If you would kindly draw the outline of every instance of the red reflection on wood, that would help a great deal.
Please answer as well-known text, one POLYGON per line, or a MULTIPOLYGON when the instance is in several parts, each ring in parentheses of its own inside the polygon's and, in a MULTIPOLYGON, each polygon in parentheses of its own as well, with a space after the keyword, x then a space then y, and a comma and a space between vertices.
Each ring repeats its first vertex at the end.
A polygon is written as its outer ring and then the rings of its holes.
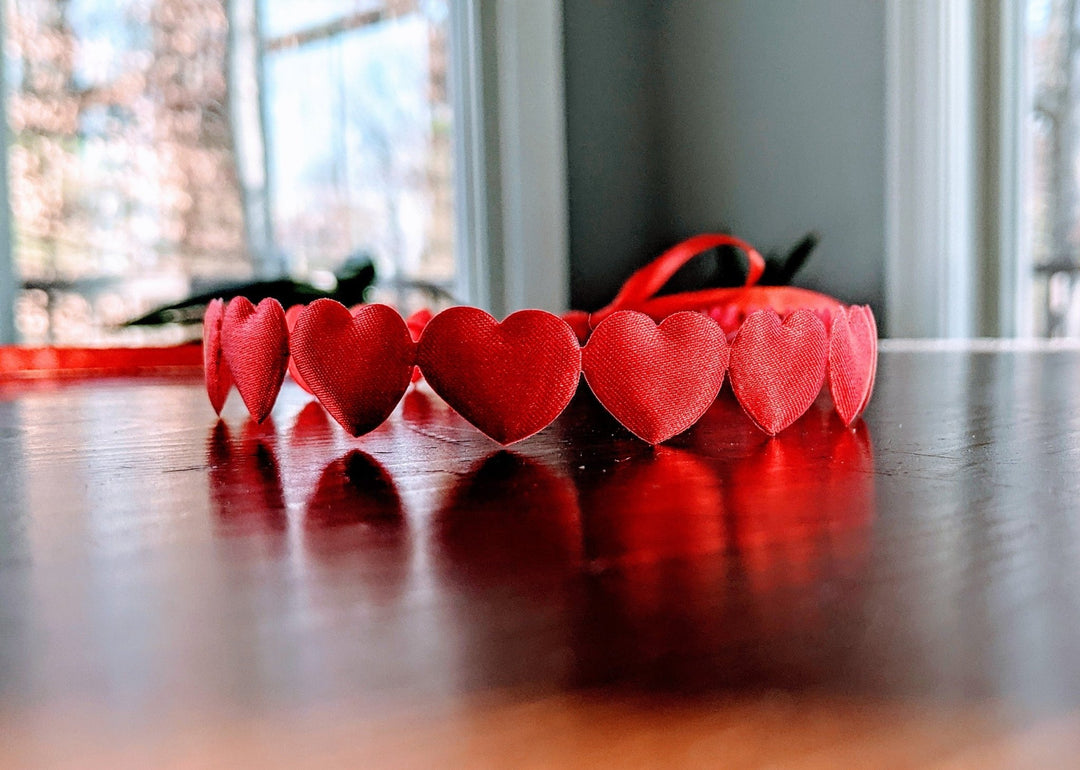
POLYGON ((332 440, 335 434, 335 429, 327 412, 317 401, 309 401, 298 413, 293 423, 289 438, 289 446, 297 446, 332 440))
POLYGON ((444 568, 458 580, 486 585, 500 582, 509 576, 532 570, 557 570, 562 567, 575 568, 582 561, 581 526, 577 498, 570 480, 539 462, 508 451, 499 451, 478 462, 451 489, 432 523, 433 547, 444 568))
POLYGON ((286 528, 287 520, 280 472, 274 447, 275 431, 271 418, 262 424, 246 421, 240 442, 233 442, 228 428, 224 421, 219 421, 211 431, 208 441, 210 499, 218 521, 227 533, 241 533, 255 531, 282 531, 286 528))
POLYGON ((646 449, 626 458, 616 458, 585 466, 578 479, 588 557, 602 567, 613 562, 648 562, 668 558, 721 551, 725 548, 724 503, 718 480, 707 462, 684 450, 659 447, 654 450, 646 449))
MULTIPOLYGON (((817 579, 824 562, 832 562, 836 549, 866 549, 866 529, 873 518, 875 503, 873 449, 864 423, 853 429, 846 428, 834 413, 816 407, 789 432, 767 441, 758 451, 745 456, 733 465, 728 484, 733 540, 747 572, 759 582, 805 583, 817 579)), ((845 562, 851 564, 851 553, 845 555, 845 562)))
POLYGON ((413 552, 413 544, 399 493, 389 472, 374 458, 360 450, 353 450, 331 462, 323 471, 306 506, 303 521, 303 549, 312 559, 312 579, 327 591, 336 590, 332 582, 322 583, 323 576, 336 574, 334 570, 345 569, 365 576, 357 585, 358 597, 385 605, 397 601, 407 584, 413 552))
POLYGON ((354 450, 330 463, 323 472, 306 509, 305 529, 326 529, 362 523, 395 525, 402 523, 403 513, 401 501, 393 481, 386 469, 370 456, 358 450, 354 450))

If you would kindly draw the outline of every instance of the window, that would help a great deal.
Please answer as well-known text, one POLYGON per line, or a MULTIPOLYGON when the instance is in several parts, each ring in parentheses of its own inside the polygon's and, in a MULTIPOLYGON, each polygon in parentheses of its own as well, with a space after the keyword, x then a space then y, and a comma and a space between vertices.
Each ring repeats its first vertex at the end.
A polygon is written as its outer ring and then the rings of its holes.
POLYGON ((20 340, 29 344, 119 344, 144 342, 146 332, 116 326, 152 307, 225 282, 288 274, 300 279, 332 283, 332 274, 349 258, 372 258, 383 279, 423 280, 446 287, 455 275, 451 147, 452 119, 447 83, 450 0, 22 0, 8 0, 4 41, 12 261, 20 284, 14 308, 20 340))
POLYGON ((380 275, 421 279, 448 287, 454 276, 452 248, 451 113, 447 90, 447 0, 399 0, 380 4, 333 1, 261 0, 266 134, 273 241, 293 271, 332 270, 343 258, 356 253, 374 258, 380 275))
POLYGON ((888 4, 887 87, 887 264, 888 332, 897 336, 1080 336, 1080 0, 1001 0, 985 3, 963 0, 921 3, 891 0, 888 4))
POLYGON ((1024 53, 1019 81, 1023 127, 1021 136, 1024 165, 1021 215, 1026 220, 1025 241, 1020 247, 1029 254, 1032 307, 1028 310, 1033 331, 1040 336, 1080 336, 1080 70, 1080 33, 1077 0, 1025 0, 1022 49, 1024 53))

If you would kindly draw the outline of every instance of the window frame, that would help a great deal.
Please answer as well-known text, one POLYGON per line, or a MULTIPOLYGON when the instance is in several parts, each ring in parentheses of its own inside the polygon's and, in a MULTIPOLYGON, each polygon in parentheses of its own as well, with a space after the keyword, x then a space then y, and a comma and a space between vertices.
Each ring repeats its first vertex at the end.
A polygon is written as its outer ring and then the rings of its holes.
POLYGON ((986 76, 984 87, 989 92, 984 127, 988 144, 987 161, 989 180, 983 226, 989 229, 992 241, 987 245, 998 280, 996 296, 990 292, 984 299, 998 308, 997 325, 993 332, 1002 337, 1033 337, 1034 325, 1032 276, 1034 264, 1031 249, 1030 226, 1023 202, 1031 162, 1030 141, 1023 100, 1030 94, 1024 19, 1026 1, 999 0, 988 5, 988 22, 982 42, 986 76))
POLYGON ((975 136, 973 90, 974 81, 973 7, 970 0, 889 0, 886 12, 886 326, 893 337, 970 337, 974 330, 975 220, 976 197, 973 142, 975 136))
POLYGON ((886 46, 886 256, 887 322, 890 335, 908 337, 1029 337, 1033 334, 1030 239, 1022 198, 1029 160, 1021 100, 1025 90, 1023 5, 1015 0, 888 0, 886 46))
POLYGON ((456 252, 459 298, 501 317, 517 309, 537 308, 560 312, 566 309, 569 296, 567 174, 563 61, 563 12, 561 0, 531 0, 527 3, 490 0, 463 0, 451 3, 451 78, 455 136, 456 252))

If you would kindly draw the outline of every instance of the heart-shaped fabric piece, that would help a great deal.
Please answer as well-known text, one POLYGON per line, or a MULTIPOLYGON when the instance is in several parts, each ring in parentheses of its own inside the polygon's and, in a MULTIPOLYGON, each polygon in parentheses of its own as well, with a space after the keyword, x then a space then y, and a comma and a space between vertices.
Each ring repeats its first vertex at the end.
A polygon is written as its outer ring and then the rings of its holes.
MULTIPOLYGON (((314 395, 313 392, 297 369, 294 355, 290 355, 288 363, 288 373, 293 380, 298 385, 304 390, 310 394, 314 395)), ((304 305, 293 305, 286 310, 285 315, 287 327, 290 337, 290 349, 291 347, 291 338, 297 319, 306 306, 304 305)))
POLYGON ((483 310, 467 307, 452 307, 438 314, 427 325, 419 342, 418 361, 425 378, 435 392, 465 419, 490 437, 505 445, 525 439, 546 427, 561 413, 573 396, 580 380, 581 352, 575 334, 565 322, 550 313, 537 310, 524 310, 511 314, 501 324, 483 310))
POLYGON ((773 310, 762 310, 751 314, 741 326, 732 344, 729 375, 734 393, 747 415, 767 434, 776 435, 804 414, 816 398, 824 382, 829 350, 828 336, 824 324, 813 311, 797 310, 782 320, 773 310))
POLYGON ((389 417, 409 386, 415 362, 415 344, 404 321, 396 311, 385 305, 377 304, 357 306, 352 312, 334 300, 320 299, 307 306, 298 316, 291 339, 292 353, 299 373, 332 417, 353 436, 359 436, 376 428, 389 417))
POLYGON ((607 317, 592 333, 582 353, 582 367, 586 380, 599 401, 627 429, 650 444, 658 444, 686 430, 695 423, 714 401, 721 387, 728 364, 729 348, 720 325, 701 314, 694 312, 677 312, 658 325, 648 316, 634 311, 619 311, 607 317))
POLYGON ((278 301, 271 298, 265 299, 256 307, 245 297, 237 297, 230 301, 225 311, 221 334, 224 359, 231 372, 238 390, 252 417, 262 423, 272 410, 286 373, 289 354, 287 326, 283 309, 278 301))
POLYGON ((841 308, 833 317, 830 338, 828 375, 830 391, 836 411, 846 425, 851 425, 865 409, 871 395, 876 368, 877 354, 877 330, 872 312, 868 306, 856 306, 846 309, 841 308))
MULTIPOLYGON (((858 410, 860 415, 864 412, 872 396, 876 380, 876 374, 878 362, 878 333, 876 319, 869 306, 855 306, 853 309, 856 313, 861 312, 864 317, 864 322, 872 331, 873 344, 872 365, 869 386, 866 391, 863 402, 858 410)), ((852 311, 849 310, 849 324, 852 311)))
POLYGON ((203 321, 203 355, 205 384, 212 407, 219 416, 233 384, 233 378, 229 368, 223 357, 221 336, 226 304, 220 299, 214 299, 208 304, 203 321))

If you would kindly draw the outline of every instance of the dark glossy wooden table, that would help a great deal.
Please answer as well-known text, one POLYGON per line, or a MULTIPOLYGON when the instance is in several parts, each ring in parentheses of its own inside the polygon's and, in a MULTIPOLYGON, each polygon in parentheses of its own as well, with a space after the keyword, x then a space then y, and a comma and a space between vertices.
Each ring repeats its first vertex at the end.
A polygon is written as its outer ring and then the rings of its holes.
POLYGON ((883 352, 876 394, 864 424, 847 431, 822 403, 782 436, 769 441, 742 416, 727 389, 699 426, 655 451, 629 437, 583 392, 553 427, 504 452, 423 390, 411 392, 387 425, 367 437, 350 439, 289 383, 269 425, 248 424, 235 393, 218 424, 197 380, 124 380, 0 386, 0 760, 10 766, 457 766, 929 766, 956 767, 1077 766, 1080 755, 1080 352, 883 352))

